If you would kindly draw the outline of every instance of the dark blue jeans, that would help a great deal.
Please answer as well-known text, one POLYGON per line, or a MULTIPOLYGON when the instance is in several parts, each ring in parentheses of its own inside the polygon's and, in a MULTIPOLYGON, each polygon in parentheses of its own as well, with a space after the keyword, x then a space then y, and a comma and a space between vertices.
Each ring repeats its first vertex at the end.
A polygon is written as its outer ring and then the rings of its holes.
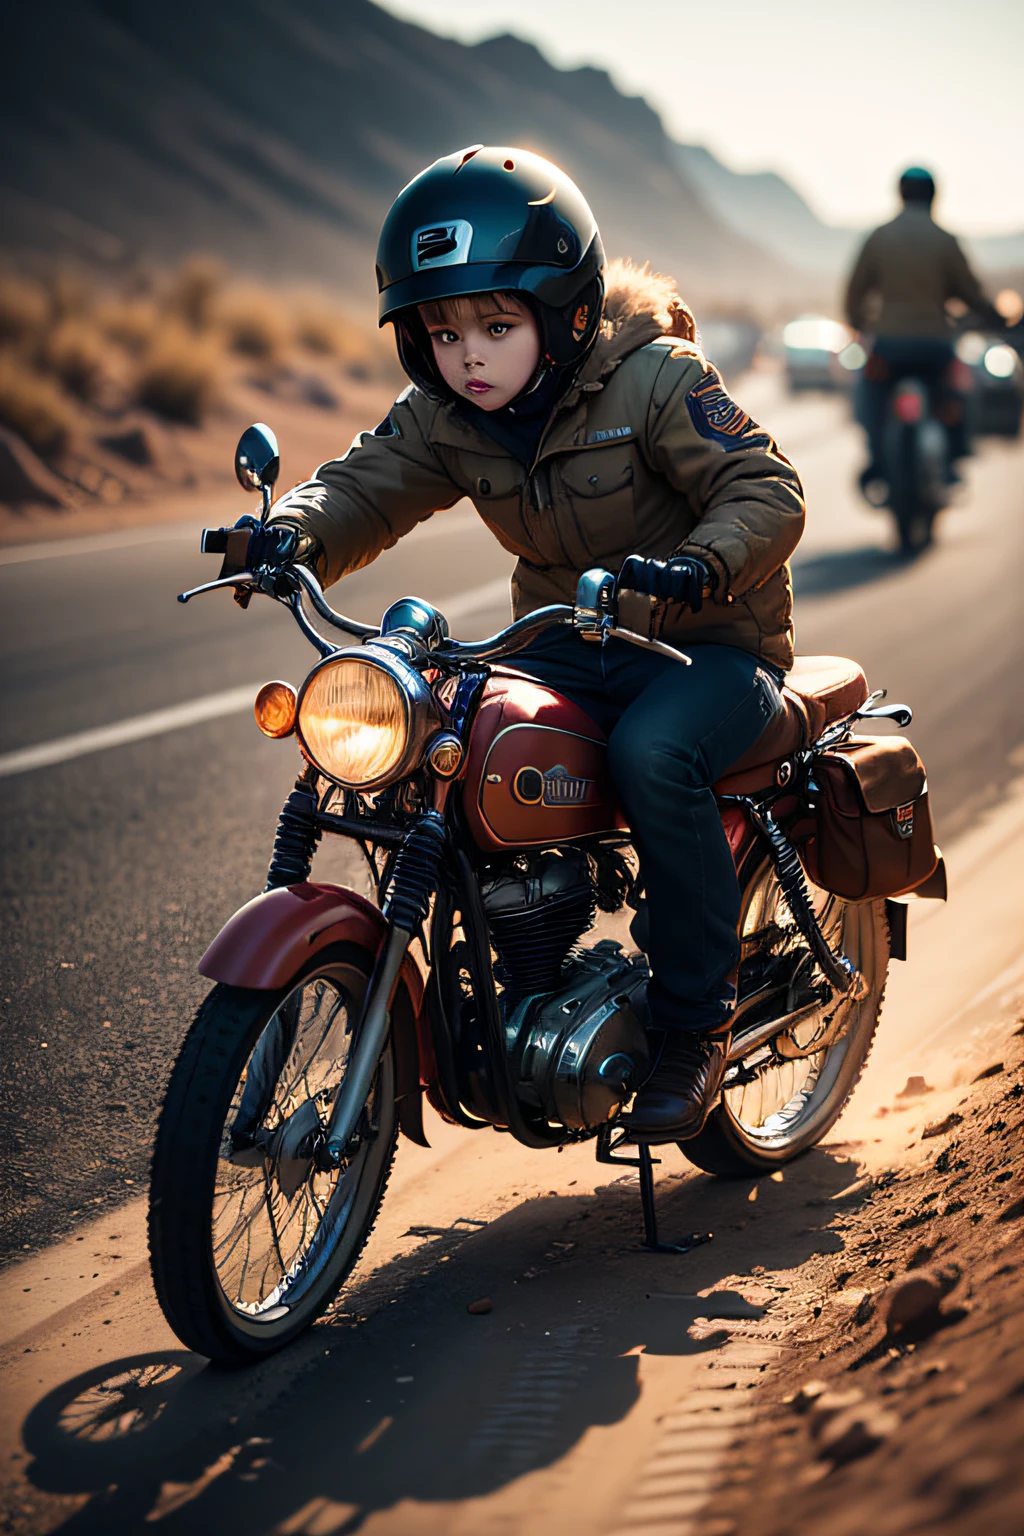
POLYGON ((755 742, 782 704, 776 678, 749 652, 719 645, 692 646, 690 667, 614 638, 601 647, 567 631, 552 631, 512 658, 512 663, 574 701, 590 715, 608 737, 609 764, 631 832, 646 890, 652 981, 649 996, 653 1024, 659 1028, 705 1029, 724 1023, 735 998, 733 976, 739 957, 738 924, 740 895, 734 864, 711 787, 755 742))

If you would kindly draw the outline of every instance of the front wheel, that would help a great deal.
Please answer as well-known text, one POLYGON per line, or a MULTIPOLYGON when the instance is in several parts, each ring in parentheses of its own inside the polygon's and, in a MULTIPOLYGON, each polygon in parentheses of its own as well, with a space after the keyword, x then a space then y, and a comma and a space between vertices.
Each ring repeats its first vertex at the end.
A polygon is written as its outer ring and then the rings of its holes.
MULTIPOLYGON (((851 903, 810 885, 815 914, 832 950, 843 952, 864 977, 868 987, 862 1000, 846 997, 823 1004, 789 1033, 729 1069, 721 1101, 697 1136, 678 1144, 688 1159, 705 1171, 722 1176, 741 1177, 775 1170, 817 1144, 833 1126, 854 1091, 868 1057, 878 1023, 888 971, 890 938, 884 900, 851 903)), ((741 997, 744 975, 772 963, 799 962, 804 944, 789 912, 770 861, 765 861, 745 888, 741 924, 744 960, 740 968, 741 997)))
POLYGON ((394 1157, 397 1138, 393 1058, 389 1044, 381 1060, 362 1119, 339 1168, 328 1168, 318 1153, 335 1096, 347 1069, 374 957, 359 946, 339 944, 323 951, 285 990, 268 993, 218 984, 201 1007, 175 1064, 158 1127, 152 1166, 149 1226, 151 1265, 157 1297, 171 1327, 184 1345, 220 1362, 240 1364, 269 1354, 291 1341, 325 1310, 352 1269, 372 1229, 394 1157))

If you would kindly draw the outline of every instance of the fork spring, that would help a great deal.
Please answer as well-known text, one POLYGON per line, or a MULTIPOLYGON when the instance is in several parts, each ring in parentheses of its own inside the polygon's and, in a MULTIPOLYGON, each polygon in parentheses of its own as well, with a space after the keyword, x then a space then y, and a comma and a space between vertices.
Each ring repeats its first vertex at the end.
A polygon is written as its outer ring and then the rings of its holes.
POLYGON ((445 846, 445 831, 440 815, 430 810, 412 829, 397 854, 389 892, 384 907, 384 913, 390 923, 408 933, 415 933, 426 919, 431 898, 436 887, 441 857, 445 846))
POLYGON ((316 823, 317 799, 301 778, 286 800, 280 813, 265 890, 271 890, 300 883, 309 879, 314 855, 322 835, 316 823))

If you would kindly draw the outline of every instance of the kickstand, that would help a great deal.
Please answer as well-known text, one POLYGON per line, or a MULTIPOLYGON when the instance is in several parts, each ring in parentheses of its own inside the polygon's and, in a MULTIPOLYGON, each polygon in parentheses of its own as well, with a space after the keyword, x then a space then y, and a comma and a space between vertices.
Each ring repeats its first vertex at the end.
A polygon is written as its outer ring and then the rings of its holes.
POLYGON ((606 1164, 634 1167, 638 1169, 644 1225, 643 1247, 651 1252, 683 1254, 712 1240, 713 1233, 691 1233, 679 1244, 664 1243, 659 1240, 653 1176, 653 1166, 661 1160, 653 1158, 650 1148, 645 1142, 636 1144, 638 1156, 634 1158, 617 1155, 618 1149, 625 1144, 626 1138, 623 1134, 613 1143, 610 1127, 603 1127, 598 1135, 597 1161, 606 1164))

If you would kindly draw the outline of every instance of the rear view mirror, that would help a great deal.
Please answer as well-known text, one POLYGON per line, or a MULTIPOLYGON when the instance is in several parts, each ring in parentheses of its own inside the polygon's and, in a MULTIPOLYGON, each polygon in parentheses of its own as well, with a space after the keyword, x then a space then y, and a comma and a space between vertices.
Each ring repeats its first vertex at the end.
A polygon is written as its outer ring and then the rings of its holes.
POLYGON ((270 427, 262 423, 255 423, 246 429, 240 437, 235 453, 235 471, 237 480, 245 491, 269 491, 275 483, 280 471, 280 457, 276 436, 270 427))

